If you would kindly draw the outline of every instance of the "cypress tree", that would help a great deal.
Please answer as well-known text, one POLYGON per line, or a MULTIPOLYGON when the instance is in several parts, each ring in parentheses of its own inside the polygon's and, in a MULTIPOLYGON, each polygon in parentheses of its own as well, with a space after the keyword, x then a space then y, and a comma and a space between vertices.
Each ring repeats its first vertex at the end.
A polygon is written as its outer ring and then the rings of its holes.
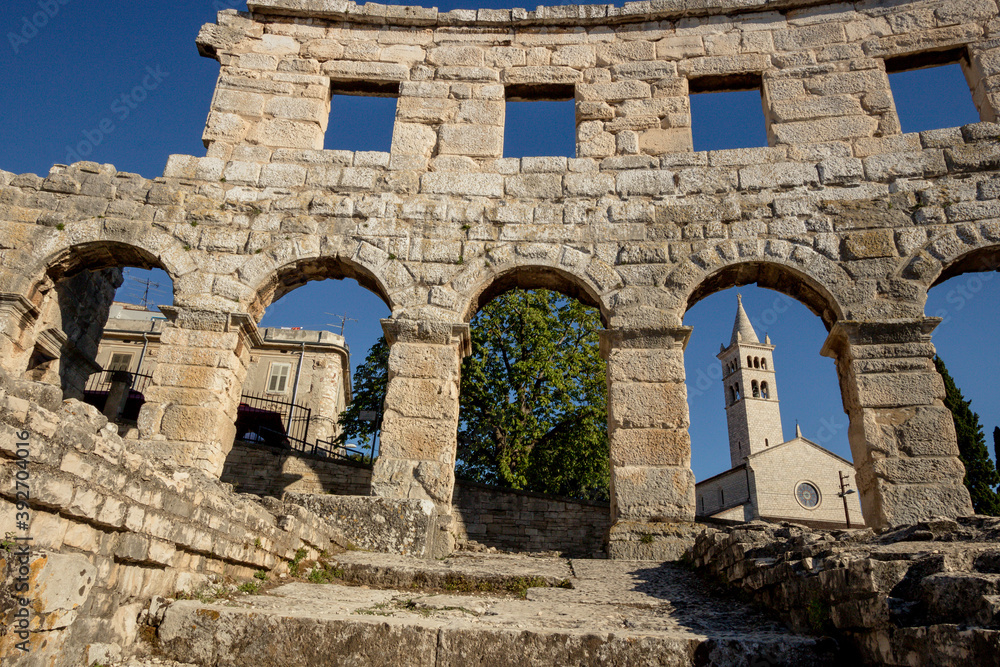
POLYGON ((960 458, 965 466, 966 472, 964 482, 969 490, 975 512, 981 514, 1000 516, 1000 497, 994 489, 1000 482, 1000 476, 988 453, 983 430, 978 414, 971 410, 970 401, 966 400, 950 375, 941 359, 935 355, 934 361, 937 369, 943 379, 946 390, 945 404, 952 413, 957 437, 960 458))

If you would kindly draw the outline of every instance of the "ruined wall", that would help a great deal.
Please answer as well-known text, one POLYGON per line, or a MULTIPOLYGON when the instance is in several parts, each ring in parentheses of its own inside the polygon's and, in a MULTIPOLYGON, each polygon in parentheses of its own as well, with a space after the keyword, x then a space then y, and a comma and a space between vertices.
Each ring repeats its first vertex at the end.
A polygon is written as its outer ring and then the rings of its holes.
POLYGON ((948 60, 961 61, 983 120, 995 119, 999 48, 992 38, 998 8, 992 0, 831 3, 751 1, 731 10, 713 3, 654 3, 454 12, 309 0, 249 2, 250 14, 225 11, 197 38, 202 53, 220 61, 220 76, 205 129, 206 157, 171 156, 163 177, 150 180, 91 163, 54 167, 47 177, 0 172, 0 292, 4 293, 0 356, 17 374, 25 371, 16 350, 32 343, 39 287, 80 270, 126 265, 163 267, 173 280, 176 301, 163 337, 169 363, 159 364, 139 424, 140 435, 172 443, 174 460, 219 475, 230 446, 235 405, 245 373, 247 333, 271 301, 308 280, 350 276, 375 292, 392 308, 384 327, 393 343, 383 458, 372 486, 383 497, 431 499, 445 517, 452 498, 459 361, 469 348, 467 322, 484 300, 512 286, 555 288, 600 308, 607 329, 603 351, 608 362, 613 522, 639 527, 692 521, 695 504, 683 373, 684 312, 717 289, 755 282, 791 295, 809 306, 832 332, 823 353, 836 357, 862 505, 870 525, 884 527, 937 514, 955 516, 971 511, 940 379, 932 367, 934 320, 923 313, 927 289, 944 276, 998 268, 1000 127, 987 123, 901 135, 886 71, 948 60), (749 85, 761 90, 770 145, 754 149, 691 152, 689 94, 749 85), (573 97, 576 109, 577 157, 502 158, 503 102, 534 97, 573 97), (331 93, 381 94, 398 97, 391 152, 322 151, 331 93))
POLYGON ((997 647, 1000 640, 999 586, 1000 576, 1000 518, 977 516, 955 520, 939 519, 906 526, 875 537, 870 530, 822 532, 795 525, 776 526, 759 522, 701 534, 687 557, 696 570, 714 582, 726 584, 758 604, 774 610, 796 631, 832 636, 857 653, 859 664, 924 666, 966 664, 997 665, 997 647))
POLYGON ((197 470, 180 469, 162 462, 162 444, 122 440, 94 407, 74 400, 62 402, 52 386, 15 380, 0 371, 0 535, 5 535, 0 560, 0 652, 5 664, 90 665, 114 645, 125 648, 136 639, 140 615, 153 597, 193 591, 207 585, 212 577, 250 578, 257 570, 282 570, 300 547, 315 553, 331 547, 332 530, 300 507, 274 513, 233 493, 197 470), (21 597, 29 600, 30 638, 17 635, 21 597), (15 648, 21 641, 29 641, 30 655, 15 648), (18 587, 27 579, 28 592, 18 587))
MULTIPOLYGON (((452 501, 455 540, 459 543, 475 542, 484 546, 519 551, 559 551, 578 556, 602 555, 610 523, 607 503, 579 501, 483 485, 458 479, 452 501)), ((232 484, 238 492, 281 497, 285 492, 366 496, 370 494, 371 466, 353 462, 279 453, 260 445, 238 441, 227 458, 220 481, 232 484)))

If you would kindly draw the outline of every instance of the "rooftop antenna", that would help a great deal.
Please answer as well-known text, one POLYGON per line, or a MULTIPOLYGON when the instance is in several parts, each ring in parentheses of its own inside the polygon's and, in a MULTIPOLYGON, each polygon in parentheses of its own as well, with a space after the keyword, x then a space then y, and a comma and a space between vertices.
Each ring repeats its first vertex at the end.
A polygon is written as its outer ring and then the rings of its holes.
POLYGON ((162 285, 153 281, 147 277, 148 278, 138 278, 130 273, 127 277, 130 280, 140 285, 143 293, 139 305, 148 310, 150 306, 149 299, 149 295, 150 289, 160 289, 162 285))
MULTIPOLYGON (((351 318, 347 317, 347 314, 339 315, 327 312, 326 315, 340 319, 340 335, 343 336, 347 321, 352 321, 357 322, 358 320, 351 318)), ((337 324, 327 323, 327 326, 333 327, 338 326, 337 324)))

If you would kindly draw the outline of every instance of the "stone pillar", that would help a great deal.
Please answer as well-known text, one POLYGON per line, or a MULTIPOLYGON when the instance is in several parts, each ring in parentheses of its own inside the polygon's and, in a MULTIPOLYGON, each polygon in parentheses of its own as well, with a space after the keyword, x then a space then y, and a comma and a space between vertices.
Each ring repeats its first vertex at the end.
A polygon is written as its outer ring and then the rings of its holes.
POLYGON ((614 329, 601 332, 601 354, 607 361, 609 443, 611 464, 611 531, 608 554, 613 558, 677 558, 693 539, 695 510, 695 479, 690 467, 689 413, 687 404, 683 352, 691 332, 691 327, 654 329, 614 329))
MULTIPOLYGON (((378 458, 372 474, 371 495, 395 499, 420 499, 432 501, 439 517, 438 524, 446 534, 451 525, 451 504, 454 481, 462 358, 472 350, 468 325, 433 321, 393 320, 382 320, 383 331, 390 348, 387 391, 385 400, 378 458)), ((436 553, 450 552, 451 543, 449 539, 436 553)))
POLYGON ((122 370, 110 370, 111 383, 103 412, 104 416, 111 422, 116 422, 123 410, 128 399, 132 383, 132 377, 129 372, 122 370))
POLYGON ((938 516, 955 517, 972 513, 971 499, 963 482, 964 468, 958 457, 957 442, 951 413, 943 404, 945 393, 943 382, 933 365, 934 347, 929 336, 941 318, 922 318, 883 322, 842 321, 835 323, 821 353, 836 360, 845 410, 850 418, 849 436, 863 512, 868 526, 881 529, 938 516))
POLYGON ((34 329, 39 316, 38 309, 29 301, 21 295, 9 293, 0 293, 0 367, 15 377, 20 377, 27 367, 34 345, 34 329))
POLYGON ((161 307, 169 321, 162 331, 156 366, 138 420, 139 437, 166 440, 171 445, 170 456, 176 465, 194 467, 214 476, 220 475, 227 455, 233 446, 236 414, 247 369, 251 347, 260 343, 255 322, 248 314, 224 313, 161 307))

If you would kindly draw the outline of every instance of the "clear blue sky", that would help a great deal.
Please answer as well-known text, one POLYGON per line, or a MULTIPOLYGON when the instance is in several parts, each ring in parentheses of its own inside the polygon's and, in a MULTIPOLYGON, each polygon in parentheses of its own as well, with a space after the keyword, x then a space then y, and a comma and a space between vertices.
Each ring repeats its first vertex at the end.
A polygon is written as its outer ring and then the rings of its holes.
MULTIPOLYGON (((194 42, 199 28, 223 8, 245 9, 244 3, 222 0, 182 0, 174 2, 98 2, 94 0, 53 0, 59 11, 43 17, 38 0, 5 0, 0 8, 4 68, 0 68, 0 170, 46 174, 52 164, 88 158, 151 178, 161 175, 169 154, 204 155, 201 135, 218 72, 217 62, 199 56, 194 42)), ((818 355, 826 333, 819 319, 798 303, 775 292, 747 286, 739 289, 760 336, 767 331, 776 345, 775 366, 786 436, 792 436, 797 418, 805 435, 849 458, 847 428, 832 360, 818 355)), ((1000 318, 1000 281, 992 274, 973 274, 953 279, 932 291, 926 313, 946 318, 933 338, 954 377, 983 419, 991 451, 990 431, 1000 420, 994 380, 1000 376, 995 327, 1000 318)), ((728 342, 734 316, 736 290, 727 290, 695 304, 684 320, 695 329, 686 355, 692 420, 693 466, 699 480, 721 471, 729 466, 722 394, 715 356, 721 342, 728 342)), ((261 325, 333 329, 342 313, 359 321, 347 323, 346 333, 356 365, 381 331, 377 320, 389 314, 380 300, 351 281, 310 283, 270 306, 261 325)), ((967 87, 956 66, 891 76, 904 131, 953 126, 978 120, 967 87)), ((704 94, 692 96, 694 142, 697 150, 765 144, 759 94, 752 92, 727 95, 704 94)), ((572 155, 572 104, 512 104, 508 110, 508 127, 547 129, 519 132, 520 144, 509 137, 506 154, 572 155)), ((327 147, 351 149, 388 149, 394 101, 336 99, 327 147)), ((441 9, 512 6, 506 2, 424 3, 441 9)), ((161 273, 153 278, 164 285, 152 294, 159 304, 170 302, 169 280, 161 273)), ((130 301, 138 300, 137 284, 130 281, 120 295, 130 301)))

